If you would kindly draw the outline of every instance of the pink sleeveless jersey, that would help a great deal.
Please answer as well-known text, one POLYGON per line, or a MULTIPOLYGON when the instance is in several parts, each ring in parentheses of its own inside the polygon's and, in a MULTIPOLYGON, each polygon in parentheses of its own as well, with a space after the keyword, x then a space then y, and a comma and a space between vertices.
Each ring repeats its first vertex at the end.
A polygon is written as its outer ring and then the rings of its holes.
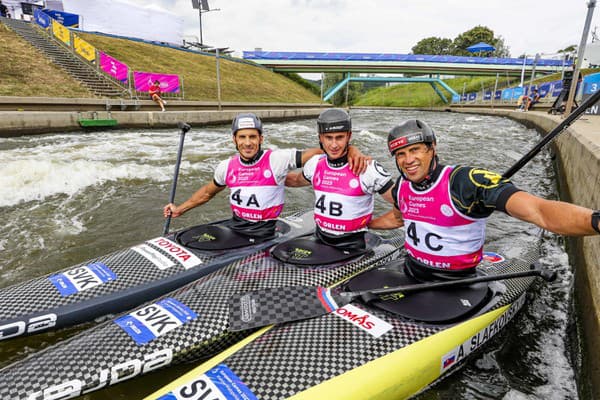
POLYGON ((421 262, 435 268, 454 270, 459 270, 473 267, 480 263, 485 235, 485 228, 486 220, 470 218, 460 213, 453 204, 450 193, 450 177, 453 167, 445 167, 436 183, 426 191, 418 192, 413 190, 409 181, 402 180, 398 194, 398 204, 403 217, 406 234, 405 247, 409 255, 421 262))
POLYGON ((328 165, 325 155, 318 162, 312 180, 316 198, 315 207, 315 223, 326 232, 337 234, 354 232, 365 230, 372 217, 373 207, 373 195, 363 191, 360 181, 360 177, 356 175, 349 169, 347 164, 340 168, 333 168, 328 165))
POLYGON ((284 198, 284 185, 277 184, 270 162, 271 150, 266 150, 258 162, 252 165, 246 165, 241 162, 238 156, 231 158, 227 167, 226 184, 230 189, 230 203, 233 213, 240 218, 251 221, 262 221, 275 219, 279 216, 283 208, 284 198))

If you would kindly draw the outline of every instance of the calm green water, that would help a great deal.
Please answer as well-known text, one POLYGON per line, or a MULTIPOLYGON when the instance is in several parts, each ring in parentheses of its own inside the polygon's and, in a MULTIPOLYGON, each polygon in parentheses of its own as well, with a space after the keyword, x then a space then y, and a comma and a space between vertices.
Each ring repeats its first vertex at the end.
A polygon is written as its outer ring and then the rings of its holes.
MULTIPOLYGON (((159 235, 163 228, 162 206, 167 202, 179 138, 178 128, 165 130, 136 130, 93 133, 57 134, 0 139, 0 211, 4 217, 0 229, 0 286, 5 286, 57 270, 159 235)), ((419 396, 421 400, 446 399, 577 399, 568 352, 567 331, 571 323, 569 316, 571 272, 561 239, 549 233, 544 236, 542 265, 560 270, 559 278, 554 284, 537 284, 529 302, 507 331, 460 371, 419 396)), ((397 176, 397 172, 385 147, 387 132, 395 123, 414 116, 428 122, 437 130, 442 162, 449 164, 469 164, 503 172, 515 162, 515 153, 524 154, 538 139, 537 133, 507 119, 456 114, 357 110, 352 112, 354 129, 353 143, 378 160, 397 176)), ((235 152, 227 126, 208 128, 196 128, 187 134, 177 193, 177 203, 185 200, 201 185, 211 179, 213 165, 235 152)), ((88 395, 85 399, 136 399, 157 389, 194 365, 186 365, 167 369, 88 395)), ((314 120, 265 124, 266 147, 304 148, 317 145, 314 120)), ((549 155, 542 152, 512 179, 517 185, 543 197, 555 198, 555 180, 549 155)), ((82 331, 83 326, 8 342, 0 342, 0 367, 82 331)), ((488 223, 488 239, 504 243, 509 250, 535 238, 537 229, 497 213, 488 223)), ((172 222, 172 229, 228 217, 229 213, 225 194, 172 222)), ((301 209, 314 201, 310 188, 288 190, 288 205, 301 209)), ((376 213, 386 211, 388 206, 378 199, 376 213)))

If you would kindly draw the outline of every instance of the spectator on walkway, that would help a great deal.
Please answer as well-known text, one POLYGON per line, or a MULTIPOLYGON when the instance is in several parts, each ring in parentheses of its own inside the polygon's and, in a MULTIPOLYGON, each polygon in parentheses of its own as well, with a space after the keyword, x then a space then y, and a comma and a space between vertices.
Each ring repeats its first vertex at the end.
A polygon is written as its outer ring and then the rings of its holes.
POLYGON ((529 96, 525 98, 525 111, 528 111, 531 107, 539 102, 541 96, 538 92, 538 91, 539 90, 534 88, 529 96))
POLYGON ((152 100, 156 102, 161 108, 161 109, 164 113, 165 109, 166 101, 163 100, 160 95, 162 94, 161 89, 160 82, 159 80, 155 80, 153 84, 150 86, 149 90, 149 94, 152 100))
POLYGON ((0 0, 0 16, 3 17, 10 17, 10 16, 8 12, 8 8, 3 4, 2 5, 2 1, 0 0))

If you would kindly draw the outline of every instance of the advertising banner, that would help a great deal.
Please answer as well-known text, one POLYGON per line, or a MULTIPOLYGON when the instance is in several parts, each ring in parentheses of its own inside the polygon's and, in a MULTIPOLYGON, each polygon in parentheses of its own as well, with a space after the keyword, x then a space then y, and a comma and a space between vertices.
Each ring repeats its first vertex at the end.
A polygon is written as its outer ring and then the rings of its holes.
POLYGON ((558 97, 560 94, 562 90, 562 80, 558 80, 553 82, 552 83, 553 87, 552 88, 552 97, 558 97))
POLYGON ((81 56, 90 62, 94 62, 96 58, 96 54, 95 47, 84 40, 75 34, 73 34, 73 39, 75 51, 81 56))
POLYGON ((100 51, 99 54, 100 64, 100 68, 106 73, 123 82, 123 83, 127 83, 128 79, 128 69, 127 65, 108 55, 100 51))
POLYGON ((133 73, 135 89, 141 92, 148 92, 150 86, 157 80, 160 82, 161 91, 171 93, 179 93, 180 91, 179 79, 178 75, 154 73, 135 71, 133 73))
POLYGON ((592 94, 596 92, 599 88, 600 86, 600 73, 594 73, 596 74, 591 74, 586 76, 583 81, 583 94, 592 94))
POLYGON ((70 38, 70 31, 65 27, 56 21, 54 19, 52 22, 52 29, 54 36, 66 44, 70 46, 71 43, 70 38))
POLYGON ((522 87, 516 87, 514 88, 513 89, 512 98, 516 100, 524 94, 524 88, 522 87))
POLYGON ((79 15, 50 9, 44 9, 45 13, 64 26, 71 27, 79 27, 79 15))
POLYGON ((513 96, 513 88, 509 88, 502 91, 502 100, 511 100, 513 96))
POLYGON ((51 17, 46 14, 42 11, 38 9, 34 9, 34 19, 36 23, 40 26, 44 28, 48 28, 51 24, 51 17))

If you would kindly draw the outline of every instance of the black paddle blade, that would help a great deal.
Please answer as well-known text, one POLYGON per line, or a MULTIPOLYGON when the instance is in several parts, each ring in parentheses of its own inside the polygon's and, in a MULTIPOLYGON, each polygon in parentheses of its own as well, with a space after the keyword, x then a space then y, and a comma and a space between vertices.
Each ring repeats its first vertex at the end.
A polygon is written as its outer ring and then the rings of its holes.
POLYGON ((229 321, 229 331, 238 331, 286 322, 311 318, 323 315, 333 311, 339 307, 337 302, 332 297, 328 288, 314 286, 287 286, 289 287, 273 288, 249 292, 232 296, 229 301, 230 312, 229 321))

